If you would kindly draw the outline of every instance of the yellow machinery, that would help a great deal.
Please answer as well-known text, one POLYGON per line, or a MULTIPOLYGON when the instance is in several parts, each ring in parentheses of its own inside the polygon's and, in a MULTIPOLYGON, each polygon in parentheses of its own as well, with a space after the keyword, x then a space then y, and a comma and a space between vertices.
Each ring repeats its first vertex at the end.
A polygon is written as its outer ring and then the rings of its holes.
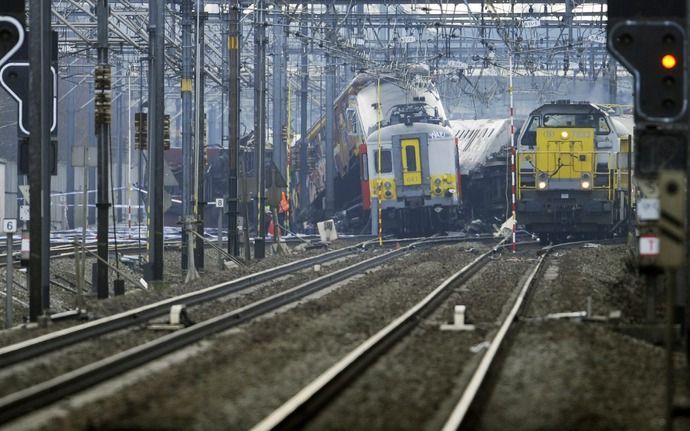
POLYGON ((517 154, 517 221, 528 230, 556 240, 579 236, 584 237, 606 236, 623 232, 630 210, 629 152, 630 148, 630 139, 620 139, 609 116, 602 109, 587 103, 558 102, 545 105, 534 111, 521 133, 517 154))

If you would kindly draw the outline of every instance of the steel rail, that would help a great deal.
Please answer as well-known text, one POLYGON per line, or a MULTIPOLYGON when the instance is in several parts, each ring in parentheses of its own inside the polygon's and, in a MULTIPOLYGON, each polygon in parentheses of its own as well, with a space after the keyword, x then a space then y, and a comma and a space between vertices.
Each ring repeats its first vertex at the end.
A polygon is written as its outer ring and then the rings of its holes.
POLYGON ((6 396, 0 399, 0 423, 4 423, 107 380, 202 339, 208 336, 231 328, 301 299, 311 294, 377 266, 410 252, 421 243, 414 243, 407 246, 387 252, 318 278, 298 286, 227 313, 188 327, 98 361, 44 382, 6 396))
MULTIPOLYGON (((73 250, 75 245, 71 244, 62 244, 51 247, 50 251, 51 257, 57 258, 70 257, 74 256, 75 252, 73 250)), ((140 246, 135 243, 130 243, 126 242, 117 246, 117 250, 121 253, 129 251, 137 251, 145 249, 145 244, 140 246)), ((163 247, 174 247, 179 246, 180 241, 166 241, 163 247)), ((6 250, 2 253, 0 253, 0 267, 6 266, 5 259, 7 255, 6 250)), ((92 251, 96 249, 96 244, 87 244, 85 248, 92 251)), ((115 251, 115 245, 109 246, 109 251, 115 251)), ((12 255, 19 255, 20 250, 15 250, 12 255)), ((0 250, 6 249, 6 246, 0 246, 0 250)), ((15 257, 15 263, 19 261, 19 259, 15 257)))
POLYGON ((540 256, 538 261, 531 272, 528 278, 523 285, 511 309, 496 335, 485 353, 478 367, 459 401, 454 408, 442 429, 444 431, 456 431, 463 421, 481 386, 495 358, 497 353, 522 305, 528 292, 547 257, 550 250, 540 256))
POLYGON ((451 287, 467 280, 487 263, 489 256, 496 252, 502 245, 505 240, 489 251, 481 255, 450 277, 409 310, 361 344, 268 416, 253 427, 251 431, 259 431, 277 429, 297 429, 312 417, 315 413, 358 375, 381 356, 393 345, 416 327, 421 320, 439 306, 451 292, 451 287))
POLYGON ((586 241, 571 242, 547 246, 541 249, 539 259, 521 288, 510 311, 506 317, 485 353, 460 399, 452 411, 442 429, 444 431, 456 431, 464 421, 471 406, 475 401, 489 371, 493 365, 498 352, 503 346, 509 330, 523 306, 526 298, 535 281, 536 277, 550 253, 557 249, 570 247, 592 243, 617 243, 621 240, 616 239, 612 240, 586 241))
POLYGON ((312 265, 336 259, 356 252, 362 245, 356 245, 311 257, 219 284, 197 291, 171 298, 82 324, 51 333, 15 344, 0 348, 0 369, 43 354, 72 345, 87 339, 139 324, 166 314, 172 305, 194 305, 215 299, 277 278, 308 267, 312 265))

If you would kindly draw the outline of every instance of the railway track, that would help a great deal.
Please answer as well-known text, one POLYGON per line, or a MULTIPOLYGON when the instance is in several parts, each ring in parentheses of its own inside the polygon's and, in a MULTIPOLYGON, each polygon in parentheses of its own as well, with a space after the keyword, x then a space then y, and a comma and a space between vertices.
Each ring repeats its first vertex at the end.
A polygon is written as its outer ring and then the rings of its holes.
MULTIPOLYGON (((145 251, 147 246, 146 243, 139 244, 138 242, 127 241, 119 244, 116 248, 113 244, 109 246, 109 252, 114 253, 116 250, 118 253, 135 252, 145 251)), ((60 245, 52 246, 50 250, 50 256, 56 258, 75 257, 74 245, 64 244, 60 245)), ((20 247, 22 243, 18 243, 14 247, 13 255, 15 264, 19 262, 20 247)), ((165 248, 179 248, 181 243, 178 241, 167 241, 163 244, 165 248)), ((6 266, 6 258, 7 256, 6 247, 2 247, 3 252, 0 255, 0 267, 6 266)), ((95 253, 97 252, 97 243, 86 244, 85 248, 88 252, 95 253)))
MULTIPOLYGON (((307 385, 291 398, 253 427, 252 431, 301 429, 322 413, 323 409, 349 387, 416 327, 444 303, 452 291, 468 281, 491 261, 489 257, 503 245, 499 245, 490 251, 483 254, 447 279, 428 295, 377 333, 365 341, 307 385)), ((579 242, 543 248, 534 264, 530 267, 512 299, 509 310, 492 339, 458 402, 454 406, 443 427, 444 431, 457 429, 463 421, 470 407, 480 392, 488 371, 494 365, 497 352, 505 346, 506 338, 511 326, 522 307, 551 250, 583 243, 579 242)), ((363 386, 371 387, 372 382, 363 386)))
MULTIPOLYGON (((479 406, 486 398, 485 393, 489 388, 489 376, 496 371, 499 366, 498 356, 509 354, 511 341, 517 336, 518 331, 514 324, 519 320, 521 312, 527 308, 532 291, 540 275, 551 252, 561 249, 591 243, 592 241, 576 241, 578 242, 563 243, 543 248, 537 262, 530 271, 528 276, 519 288, 519 292, 512 305, 475 370, 470 381, 462 395, 454 407, 443 427, 442 431, 455 431, 464 424, 470 421, 471 411, 479 406)), ((593 241, 599 243, 623 243, 621 239, 593 241)))
MULTIPOLYGON (((0 401, 0 423, 3 423, 125 372, 218 332, 229 329, 299 300, 313 293, 330 287, 357 274, 423 247, 438 244, 467 241, 476 241, 476 238, 435 238, 416 241, 314 279, 252 303, 134 347, 49 380, 3 397, 0 401)), ((315 264, 337 259, 353 253, 363 245, 358 245, 303 260, 185 295, 50 334, 0 349, 0 367, 3 368, 82 341, 134 325, 138 325, 168 313, 172 305, 197 305, 283 276, 315 264)))

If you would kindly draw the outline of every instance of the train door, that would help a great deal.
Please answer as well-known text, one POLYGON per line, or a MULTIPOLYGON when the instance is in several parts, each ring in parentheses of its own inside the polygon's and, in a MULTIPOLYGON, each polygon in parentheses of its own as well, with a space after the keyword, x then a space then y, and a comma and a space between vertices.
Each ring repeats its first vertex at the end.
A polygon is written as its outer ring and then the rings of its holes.
POLYGON ((401 139, 401 145, 403 176, 403 185, 407 186, 422 185, 422 172, 420 152, 420 141, 417 137, 410 139, 401 139))

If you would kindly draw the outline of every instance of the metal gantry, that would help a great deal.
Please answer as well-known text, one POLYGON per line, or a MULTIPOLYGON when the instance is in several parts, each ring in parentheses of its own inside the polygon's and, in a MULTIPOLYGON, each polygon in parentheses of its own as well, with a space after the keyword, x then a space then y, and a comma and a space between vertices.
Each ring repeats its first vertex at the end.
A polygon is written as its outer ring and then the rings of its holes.
MULTIPOLYGON (((149 248, 149 280, 162 280, 163 185, 162 114, 170 112, 174 125, 173 146, 183 147, 182 215, 197 223, 203 218, 205 202, 215 197, 226 197, 228 252, 239 255, 238 218, 240 206, 238 187, 250 190, 252 220, 244 222, 257 226, 256 256, 264 255, 265 207, 264 148, 271 148, 272 160, 285 178, 291 146, 298 146, 300 188, 294 192, 305 200, 308 152, 306 141, 309 126, 323 116, 327 124, 326 145, 333 148, 333 103, 339 91, 358 70, 388 71, 403 63, 428 63, 434 80, 450 94, 460 95, 447 101, 451 113, 459 106, 490 107, 506 96, 499 89, 507 79, 508 53, 512 53, 518 84, 534 83, 535 93, 556 94, 562 78, 607 82, 611 101, 616 98, 622 72, 605 51, 606 1, 580 1, 486 2, 478 0, 457 0, 435 4, 383 1, 339 0, 307 3, 229 0, 178 0, 170 2, 143 0, 52 0, 52 23, 59 36, 58 49, 60 72, 77 85, 94 84, 86 70, 95 65, 112 67, 112 99, 117 101, 117 133, 122 134, 132 105, 149 106, 149 155, 126 158, 139 161, 137 181, 148 192, 149 248), (226 150, 228 163, 227 195, 204 196, 203 146, 226 150), (255 187, 242 186, 240 175, 243 154, 252 154, 255 163, 242 167, 254 170, 255 187), (138 71, 140 86, 147 85, 150 91, 124 103, 124 89, 131 90, 133 69, 138 71), (288 122, 287 107, 296 105, 289 130, 300 130, 294 143, 283 132, 288 122), (255 139, 240 149, 240 138, 253 131, 255 139), (197 29, 191 16, 195 4, 202 19, 197 29), (195 62, 193 40, 204 41, 195 62), (148 79, 144 82, 144 63, 149 63, 148 79), (181 84, 179 91, 170 84, 181 84)), ((100 123, 96 128, 99 146, 98 216, 99 243, 107 244, 107 225, 102 222, 110 204, 108 147, 111 124, 100 123)), ((327 158, 326 215, 333 211, 334 198, 332 158, 327 158)), ((203 241, 198 237, 194 267, 202 262, 203 241)), ((126 139, 116 136, 118 161, 126 139)), ((120 171, 116 187, 131 188, 120 171)), ((107 284, 107 270, 99 269, 100 284, 107 284)), ((47 218, 43 218, 43 231, 49 229, 47 218)), ((198 224, 198 233, 203 235, 203 224, 198 224)))

